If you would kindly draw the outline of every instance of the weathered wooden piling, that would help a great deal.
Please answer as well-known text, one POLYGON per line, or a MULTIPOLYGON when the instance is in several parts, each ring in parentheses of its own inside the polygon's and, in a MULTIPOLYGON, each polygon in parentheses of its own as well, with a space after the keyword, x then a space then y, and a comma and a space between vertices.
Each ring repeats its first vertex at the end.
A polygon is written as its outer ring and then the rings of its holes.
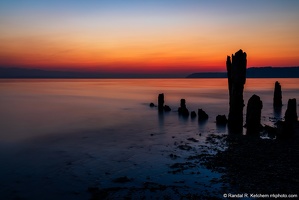
POLYGON ((282 95, 281 86, 279 82, 277 80, 275 83, 274 95, 273 100, 273 106, 276 108, 278 108, 282 106, 282 95))
POLYGON ((244 85, 246 81, 246 75, 247 57, 246 53, 241 50, 239 50, 239 51, 235 53, 236 54, 231 56, 233 57, 227 56, 227 61, 226 61, 228 81, 229 93, 229 106, 228 125, 229 131, 232 133, 242 133, 243 127, 243 110, 244 104, 243 95, 244 85))
POLYGON ((158 95, 158 111, 162 112, 164 109, 164 93, 162 93, 158 95))
POLYGON ((179 115, 182 115, 184 117, 188 117, 189 116, 189 112, 186 106, 186 100, 185 99, 181 99, 180 104, 180 106, 178 110, 179 115))
POLYGON ((293 99, 289 99, 288 102, 287 109, 285 113, 285 122, 288 123, 292 124, 297 122, 298 121, 297 110, 297 105, 296 100, 294 97, 293 99))
POLYGON ((261 111, 263 107, 263 104, 261 100, 260 101, 260 97, 254 94, 248 101, 247 107, 246 118, 246 122, 247 134, 250 135, 259 135, 259 133, 262 127, 261 122, 261 111))

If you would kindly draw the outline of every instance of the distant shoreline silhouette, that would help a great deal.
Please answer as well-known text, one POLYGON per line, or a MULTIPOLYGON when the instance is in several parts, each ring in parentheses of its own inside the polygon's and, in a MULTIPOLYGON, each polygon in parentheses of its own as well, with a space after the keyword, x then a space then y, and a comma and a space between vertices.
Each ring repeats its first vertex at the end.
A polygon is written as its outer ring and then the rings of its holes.
MULTIPOLYGON (((246 73, 246 77, 249 78, 299 78, 299 66, 297 67, 252 67, 247 69, 246 73)), ((189 75, 185 78, 227 78, 227 72, 205 72, 203 73, 194 73, 190 75, 189 75)))
MULTIPOLYGON (((93 78, 227 78, 227 72, 205 72, 195 73, 191 74, 186 77, 182 75, 164 74, 154 74, 150 73, 138 74, 130 73, 126 74, 122 73, 110 73, 90 72, 66 71, 54 71, 38 69, 19 68, 5 67, 0 67, 0 78, 51 78, 55 79, 64 78, 64 79, 71 78, 86 78, 84 79, 93 78)), ((295 67, 253 67, 247 69, 247 78, 299 78, 299 66, 295 67)))

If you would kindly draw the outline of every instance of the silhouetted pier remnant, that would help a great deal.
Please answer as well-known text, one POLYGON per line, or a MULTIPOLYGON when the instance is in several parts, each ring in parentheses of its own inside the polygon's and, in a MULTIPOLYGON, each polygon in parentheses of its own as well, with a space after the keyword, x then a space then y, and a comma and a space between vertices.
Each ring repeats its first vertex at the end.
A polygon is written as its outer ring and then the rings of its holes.
POLYGON ((164 109, 164 93, 162 93, 158 95, 158 111, 162 112, 164 109))
POLYGON ((171 108, 167 105, 164 106, 164 111, 166 112, 170 112, 171 110, 171 108))
POLYGON ((288 138, 292 136, 296 131, 296 126, 298 126, 298 125, 297 106, 296 100, 295 98, 293 99, 289 99, 288 102, 287 109, 285 113, 285 122, 279 121, 276 123, 277 127, 277 136, 280 138, 288 138))
POLYGON ((155 107, 155 104, 151 102, 149 105, 151 107, 155 107))
POLYGON ((196 118, 197 116, 196 112, 194 111, 192 111, 191 114, 191 118, 196 118))
POLYGON ((202 109, 198 109, 198 120, 201 121, 207 120, 209 117, 207 113, 203 110, 202 109))
POLYGON ((189 116, 189 112, 186 106, 186 100, 185 99, 181 99, 180 104, 180 106, 178 110, 179 115, 182 115, 184 117, 188 117, 189 116))
POLYGON ((296 109, 297 105, 295 97, 294 99, 289 99, 288 102, 287 109, 285 113, 285 122, 289 124, 293 124, 297 123, 298 119, 297 112, 297 107, 296 109))
POLYGON ((227 119, 225 115, 217 115, 216 120, 216 124, 219 125, 226 125, 228 120, 227 119))
POLYGON ((227 55, 227 61, 226 61, 228 81, 229 93, 229 110, 228 123, 229 131, 232 133, 242 133, 243 127, 243 110, 244 104, 243 95, 244 85, 246 81, 246 71, 247 61, 246 57, 247 57, 246 53, 241 50, 239 50, 239 51, 234 54, 236 55, 232 55, 232 60, 229 55, 228 57, 227 55))
POLYGON ((248 101, 247 108, 246 118, 246 122, 247 134, 250 135, 258 135, 261 129, 262 129, 261 120, 261 111, 263 107, 263 104, 261 100, 260 101, 260 97, 254 94, 248 101))
POLYGON ((281 86, 279 82, 277 81, 276 80, 275 85, 274 93, 273 104, 274 108, 278 108, 282 106, 282 95, 281 86))

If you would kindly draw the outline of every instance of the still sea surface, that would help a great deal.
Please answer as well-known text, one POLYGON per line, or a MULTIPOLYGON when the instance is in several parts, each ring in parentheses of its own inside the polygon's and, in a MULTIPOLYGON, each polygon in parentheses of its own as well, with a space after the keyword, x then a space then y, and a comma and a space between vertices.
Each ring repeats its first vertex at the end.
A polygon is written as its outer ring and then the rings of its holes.
MULTIPOLYGON (((140 187, 145 181, 165 185, 179 185, 179 193, 217 194, 223 185, 210 180, 218 179, 221 175, 210 171, 202 166, 198 165, 189 170, 176 174, 169 173, 171 165, 178 162, 183 162, 186 157, 192 153, 201 154, 196 146, 205 144, 206 137, 210 134, 220 135, 227 134, 227 127, 216 127, 215 119, 218 114, 227 116, 229 108, 228 101, 227 79, 21 79, 11 80, 1 79, 0 85, 0 199, 87 199, 91 197, 87 191, 87 187, 97 187, 101 188, 114 187, 140 187), (206 123, 198 123, 197 119, 185 119, 178 116, 177 110, 182 98, 186 99, 186 105, 190 112, 202 108, 210 116, 206 123), (158 114, 157 108, 149 108, 149 102, 157 103, 158 93, 165 93, 165 104, 173 108, 170 113, 158 114), (111 180, 126 176, 133 181, 126 183, 115 183, 111 180), (192 147, 191 151, 177 149, 177 144, 186 144, 192 147), (187 141, 187 138, 195 138, 198 142, 187 141), (179 156, 175 160, 169 156, 171 154, 179 156)), ((262 124, 272 125, 277 120, 283 118, 289 97, 299 99, 299 79, 247 79, 244 91, 244 99, 245 105, 253 94, 260 96, 263 102, 262 117, 262 124), (272 105, 275 80, 279 81, 282 87, 283 105, 281 112, 274 112, 272 105)), ((140 194, 141 196, 162 197, 153 193, 148 194, 140 194)), ((117 198, 123 194, 117 194, 111 198, 117 198)), ((243 112, 245 117, 246 111, 246 105, 243 112)), ((168 195, 175 198, 175 194, 168 195)))

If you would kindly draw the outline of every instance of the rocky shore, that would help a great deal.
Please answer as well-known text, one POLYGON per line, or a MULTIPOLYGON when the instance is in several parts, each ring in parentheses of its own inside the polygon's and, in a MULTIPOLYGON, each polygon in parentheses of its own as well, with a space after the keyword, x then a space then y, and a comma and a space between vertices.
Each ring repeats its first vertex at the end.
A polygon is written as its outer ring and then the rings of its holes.
MULTIPOLYGON (((227 143, 228 147, 225 151, 220 151, 215 155, 210 156, 206 154, 203 164, 208 168, 224 174, 219 181, 223 183, 228 183, 237 191, 241 193, 252 193, 271 194, 275 193, 296 194, 299 190, 299 164, 298 160, 299 156, 299 125, 297 125, 296 131, 296 135, 287 139, 262 139, 258 137, 227 135, 224 136, 227 143)), ((228 188, 227 193, 230 192, 228 188)))

